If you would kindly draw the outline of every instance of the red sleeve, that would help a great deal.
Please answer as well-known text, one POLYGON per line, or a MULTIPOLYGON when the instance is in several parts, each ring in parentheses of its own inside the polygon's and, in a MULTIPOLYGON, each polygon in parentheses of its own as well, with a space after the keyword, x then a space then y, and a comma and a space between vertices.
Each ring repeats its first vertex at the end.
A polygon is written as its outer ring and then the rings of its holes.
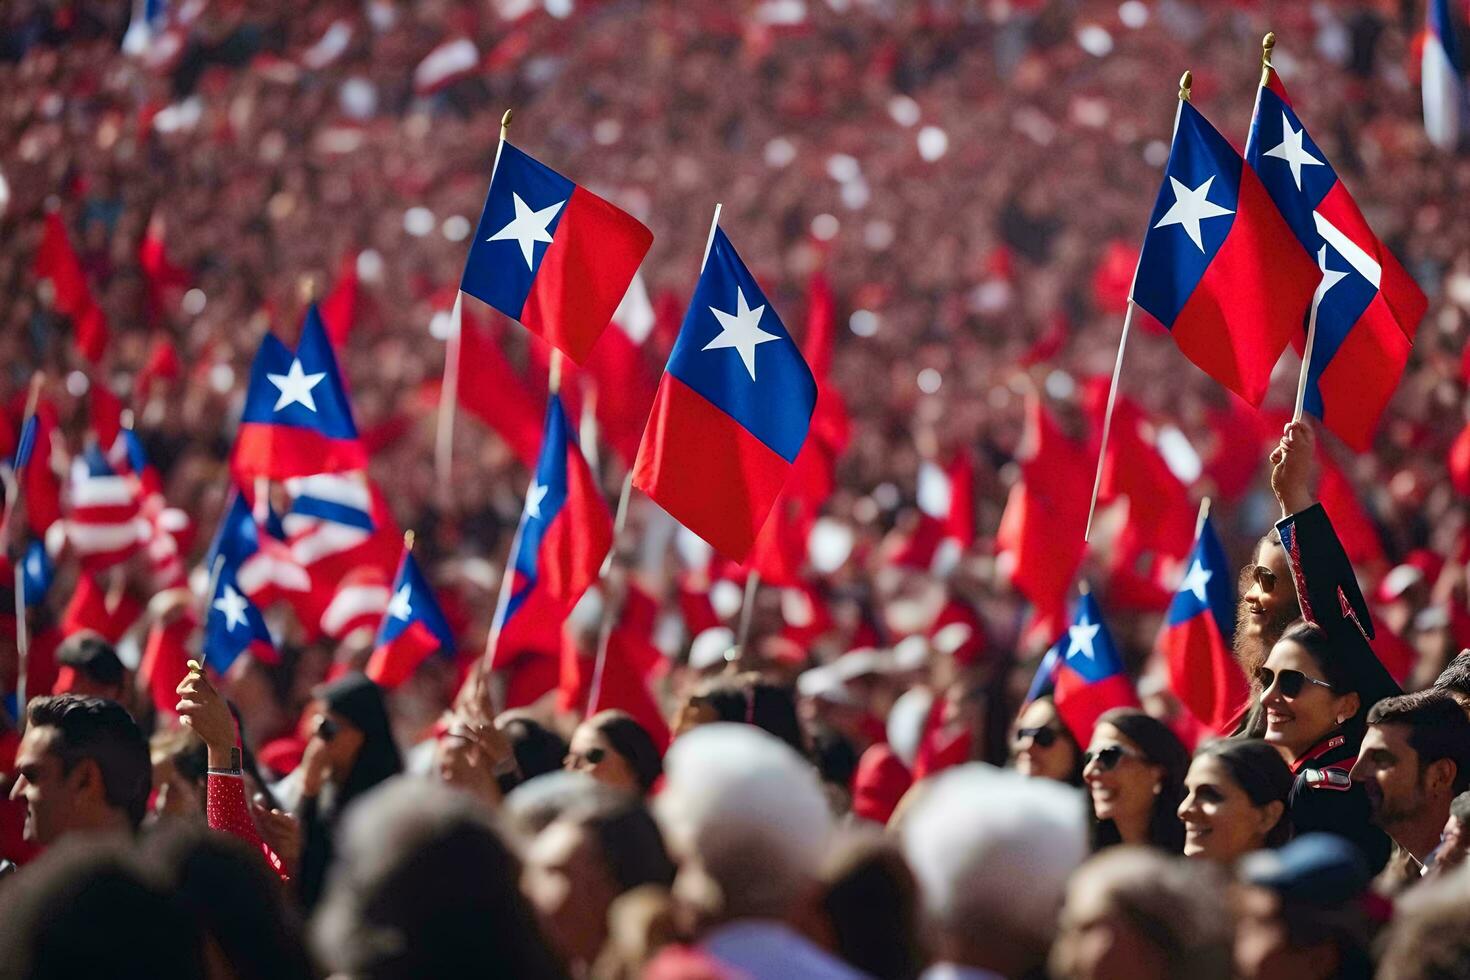
POLYGON ((283 881, 290 881, 290 876, 283 861, 261 837, 249 812, 245 794, 243 777, 236 775, 227 775, 210 772, 207 777, 206 794, 207 823, 210 828, 236 836, 254 848, 258 848, 269 865, 283 881))

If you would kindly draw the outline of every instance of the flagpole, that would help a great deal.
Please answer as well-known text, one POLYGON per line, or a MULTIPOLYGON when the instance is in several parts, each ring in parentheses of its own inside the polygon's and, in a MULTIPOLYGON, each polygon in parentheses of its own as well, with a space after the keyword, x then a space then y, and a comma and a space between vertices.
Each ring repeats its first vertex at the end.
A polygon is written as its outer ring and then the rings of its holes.
POLYGON ((268 520, 270 512, 269 489, 269 478, 265 476, 257 476, 254 481, 254 498, 252 510, 252 515, 257 523, 264 524, 268 520))
MULTIPOLYGON (((1122 332, 1114 367, 1105 412, 1097 466, 1084 533, 1084 543, 1089 541, 1099 493, 1123 362, 1135 307, 1133 293, 1142 254, 1135 266, 1133 282, 1130 286, 1122 332)), ((1181 75, 1174 127, 1176 133, 1183 102, 1189 101, 1192 85, 1192 72, 1186 71, 1181 75)))
MULTIPOLYGON (((457 290, 453 308, 451 330, 446 342, 445 363, 436 435, 435 463, 437 476, 442 487, 447 487, 451 478, 453 446, 453 427, 457 406, 457 394, 461 337, 463 327, 462 314, 463 293, 457 290)), ((496 151, 492 165, 491 180, 492 185, 513 116, 513 109, 507 108, 502 116, 496 151)))
MULTIPOLYGON (((15 505, 20 495, 24 469, 29 463, 15 467, 6 486, 6 496, 3 511, 0 515, 0 547, 8 548, 10 542, 9 531, 15 505)), ((44 372, 37 371, 32 376, 22 423, 21 437, 23 437, 25 425, 35 414, 44 380, 44 372)), ((42 449, 49 466, 50 449, 49 445, 42 449)), ((35 456, 38 447, 33 446, 30 455, 35 456)))
POLYGON ((1197 541, 1202 532, 1208 517, 1211 505, 1211 497, 1205 496, 1201 501, 1197 517, 1195 537, 1197 541))
POLYGON ((745 650, 749 637, 752 624, 755 598, 760 582, 760 575, 758 571, 752 569, 747 576, 736 638, 736 648, 739 652, 740 657, 744 658, 746 654, 745 650))
POLYGON ((1319 301, 1321 297, 1321 284, 1313 297, 1308 319, 1307 336, 1303 353, 1294 407, 1293 421, 1300 421, 1303 415, 1305 398, 1313 352, 1318 318, 1319 301))
MULTIPOLYGON (((593 672, 589 687, 586 715, 590 717, 594 712, 599 699, 614 620, 606 589, 602 588, 604 600, 593 672)), ((599 573, 599 588, 604 585, 611 570, 614 551, 626 522, 632 486, 633 473, 630 467, 623 482, 614 519, 613 544, 605 558, 599 573)))
POLYGON ((435 461, 437 475, 442 488, 447 488, 451 479, 454 424, 457 409, 457 397, 459 366, 461 351, 461 337, 463 328, 462 311, 463 292, 456 291, 451 317, 451 326, 446 342, 445 363, 437 424, 435 461))
POLYGON ((722 203, 716 202, 715 209, 701 264, 701 273, 707 261, 709 253, 712 247, 714 235, 718 227, 722 209, 722 203))
POLYGON ((24 569, 24 557, 15 563, 14 586, 17 652, 18 656, 17 695, 17 729, 20 734, 24 734, 27 713, 26 708, 28 699, 27 678, 29 651, 29 638, 26 617, 24 569))

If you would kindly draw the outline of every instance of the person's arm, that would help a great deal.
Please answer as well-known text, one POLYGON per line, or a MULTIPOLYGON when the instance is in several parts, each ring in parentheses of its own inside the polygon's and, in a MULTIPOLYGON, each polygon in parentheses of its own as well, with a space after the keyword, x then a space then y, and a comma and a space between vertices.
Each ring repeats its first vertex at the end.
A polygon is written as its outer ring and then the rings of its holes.
POLYGON ((1308 422, 1289 422, 1277 447, 1271 454, 1271 485, 1284 517, 1276 525, 1290 566, 1304 619, 1329 630, 1344 620, 1353 621, 1366 641, 1375 638, 1374 626, 1351 563, 1322 505, 1314 500, 1310 487, 1316 444, 1315 435, 1308 422))
POLYGON ((246 797, 241 761, 241 750, 233 718, 227 705, 200 670, 191 669, 177 689, 181 699, 175 707, 183 724, 196 732, 206 744, 208 760, 206 783, 206 816, 209 827, 236 836, 261 852, 267 862, 283 881, 290 881, 290 875, 281 857, 262 839, 251 815, 246 797))

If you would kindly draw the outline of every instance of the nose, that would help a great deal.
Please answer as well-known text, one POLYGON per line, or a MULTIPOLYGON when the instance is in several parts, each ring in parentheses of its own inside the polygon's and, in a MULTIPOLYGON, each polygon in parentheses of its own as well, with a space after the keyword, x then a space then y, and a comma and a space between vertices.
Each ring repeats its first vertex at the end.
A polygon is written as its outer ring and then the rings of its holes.
POLYGON ((1176 815, 1182 820, 1198 811, 1195 795, 1191 793, 1186 796, 1177 809, 1176 815))
POLYGON ((1279 688, 1280 681, 1278 676, 1273 677, 1271 685, 1263 690, 1260 697, 1260 703, 1264 706, 1268 704, 1280 704, 1284 700, 1279 688))
POLYGON ((9 794, 9 799, 14 801, 23 799, 25 790, 29 784, 23 775, 18 775, 13 785, 9 794))
POLYGON ((1086 763, 1083 770, 1083 777, 1085 782, 1091 783, 1097 780, 1102 771, 1098 761, 1095 757, 1086 763))
POLYGON ((1360 755, 1353 764, 1349 774, 1352 781, 1356 783, 1362 783, 1368 780, 1368 776, 1366 762, 1366 758, 1360 755))

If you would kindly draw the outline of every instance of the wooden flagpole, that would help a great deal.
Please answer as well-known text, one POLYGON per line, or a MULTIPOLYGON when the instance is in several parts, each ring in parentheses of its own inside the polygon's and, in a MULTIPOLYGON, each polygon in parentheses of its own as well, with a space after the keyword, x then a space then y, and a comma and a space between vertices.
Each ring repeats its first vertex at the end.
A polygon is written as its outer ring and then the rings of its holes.
MULTIPOLYGON (((1136 264, 1133 283, 1130 287, 1123 327, 1106 405, 1098 461, 1084 534, 1084 542, 1089 541, 1103 473, 1103 467, 1110 437, 1111 427, 1125 351, 1136 304, 1132 296, 1139 268, 1136 264)), ((1189 101, 1192 87, 1192 72, 1186 71, 1181 75, 1174 128, 1177 133, 1178 122, 1183 103, 1189 101)))
MULTIPOLYGON (((459 362, 461 351, 461 337, 463 328, 462 309, 463 292, 457 291, 451 318, 451 330, 446 342, 445 363, 436 433, 436 449, 435 453, 436 473, 442 487, 447 487, 451 478, 452 466, 454 418, 457 412, 459 362)), ((495 157, 492 166, 491 181, 492 185, 513 116, 513 109, 508 108, 503 112, 495 157)))
POLYGON ((613 562, 614 553, 626 522, 633 481, 633 472, 631 466, 623 481, 615 513, 612 540, 613 544, 604 560, 599 576, 599 586, 603 600, 596 653, 586 709, 586 716, 594 715, 599 699, 603 680, 611 633, 616 619, 610 594, 606 586, 613 562))

